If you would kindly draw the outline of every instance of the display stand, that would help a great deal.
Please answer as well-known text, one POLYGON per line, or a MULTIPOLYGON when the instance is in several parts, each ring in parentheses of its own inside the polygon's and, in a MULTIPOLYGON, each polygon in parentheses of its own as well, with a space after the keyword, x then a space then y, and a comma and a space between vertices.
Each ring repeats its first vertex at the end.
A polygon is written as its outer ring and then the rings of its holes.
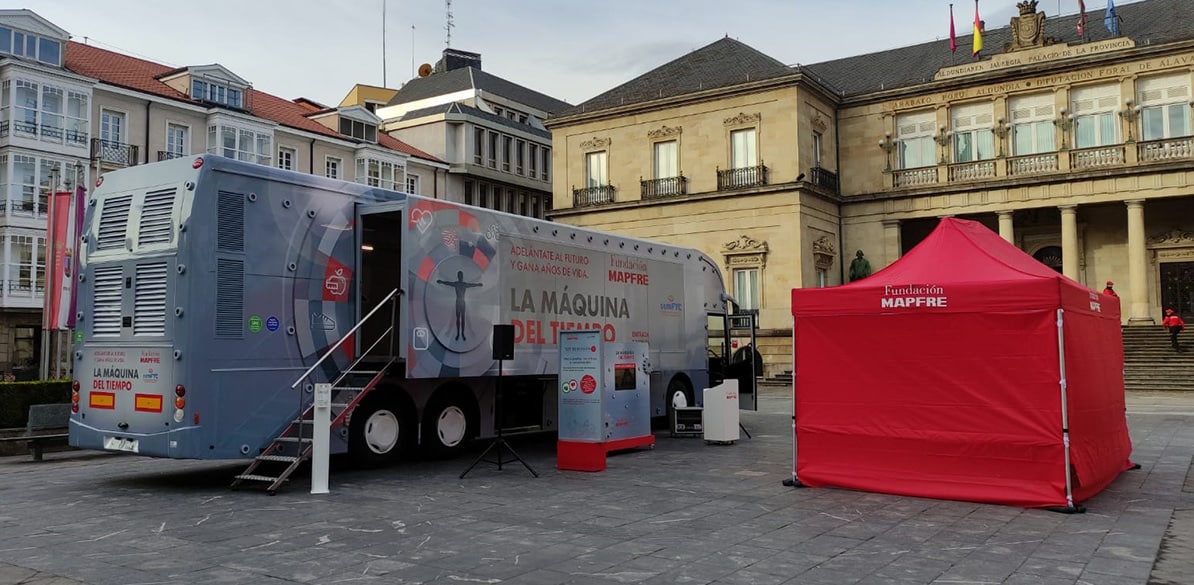
POLYGON ((652 447, 655 441, 650 429, 650 401, 649 376, 645 369, 648 353, 647 344, 639 342, 618 343, 604 342, 601 331, 569 331, 561 334, 559 339, 560 361, 558 386, 559 398, 559 440, 557 444, 557 465, 559 469, 579 471, 603 471, 606 467, 606 455, 610 452, 640 447, 652 447))
POLYGON ((504 438, 502 433, 503 423, 501 416, 502 395, 503 365, 504 360, 513 359, 513 326, 495 324, 493 336, 493 359, 498 360, 498 375, 495 385, 495 395, 494 399, 496 436, 492 441, 459 477, 463 479, 477 464, 483 461, 487 463, 496 464, 498 471, 502 471, 503 461, 502 450, 508 451, 511 457, 507 462, 512 463, 516 461, 524 466, 535 478, 539 477, 536 471, 523 460, 504 438), (484 459, 491 451, 496 451, 496 460, 484 459))

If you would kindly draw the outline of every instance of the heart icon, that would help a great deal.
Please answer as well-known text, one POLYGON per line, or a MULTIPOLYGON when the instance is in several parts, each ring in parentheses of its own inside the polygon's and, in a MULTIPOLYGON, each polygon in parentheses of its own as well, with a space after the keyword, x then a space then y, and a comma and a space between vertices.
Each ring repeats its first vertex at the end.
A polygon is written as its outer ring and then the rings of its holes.
POLYGON ((431 227, 433 220, 432 213, 422 209, 415 209, 411 211, 411 218, 414 222, 420 233, 424 233, 431 227))

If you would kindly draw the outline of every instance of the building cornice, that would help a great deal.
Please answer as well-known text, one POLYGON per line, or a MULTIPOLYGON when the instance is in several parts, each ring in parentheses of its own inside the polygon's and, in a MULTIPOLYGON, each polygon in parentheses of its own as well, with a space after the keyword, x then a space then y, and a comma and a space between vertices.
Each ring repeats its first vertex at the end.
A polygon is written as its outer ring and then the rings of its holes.
POLYGON ((572 207, 555 209, 548 213, 549 220, 560 217, 578 216, 631 209, 654 207, 664 205, 675 205, 721 199, 740 198, 771 195, 790 192, 809 195, 835 205, 842 202, 841 198, 819 189, 814 188, 804 180, 799 182, 780 183, 742 190, 693 193, 682 196, 653 199, 617 202, 595 206, 572 207))

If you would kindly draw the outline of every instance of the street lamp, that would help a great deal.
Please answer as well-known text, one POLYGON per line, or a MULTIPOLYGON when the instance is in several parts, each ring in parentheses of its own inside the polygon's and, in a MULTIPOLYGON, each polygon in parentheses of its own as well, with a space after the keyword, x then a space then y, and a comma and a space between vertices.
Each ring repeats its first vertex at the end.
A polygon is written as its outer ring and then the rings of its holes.
POLYGON ((895 141, 892 140, 890 133, 886 133, 883 139, 879 141, 879 146, 885 153, 885 167, 884 172, 891 172, 891 152, 895 149, 896 145, 895 141))
POLYGON ((1072 114, 1067 115, 1067 112, 1065 108, 1060 108, 1059 111, 1060 117, 1053 121, 1054 125, 1061 130, 1061 139, 1060 150, 1065 151, 1067 148, 1066 138, 1067 134, 1076 122, 1076 117, 1072 114))
POLYGON ((1141 106, 1134 104, 1133 100, 1129 99, 1125 101, 1125 109, 1119 112, 1119 116, 1128 124, 1128 135, 1127 142, 1134 142, 1134 132, 1135 124, 1142 110, 1141 106))
POLYGON ((939 163, 942 165, 947 164, 946 150, 949 142, 949 136, 944 125, 940 126, 938 134, 934 136, 934 140, 941 148, 941 157, 939 163))

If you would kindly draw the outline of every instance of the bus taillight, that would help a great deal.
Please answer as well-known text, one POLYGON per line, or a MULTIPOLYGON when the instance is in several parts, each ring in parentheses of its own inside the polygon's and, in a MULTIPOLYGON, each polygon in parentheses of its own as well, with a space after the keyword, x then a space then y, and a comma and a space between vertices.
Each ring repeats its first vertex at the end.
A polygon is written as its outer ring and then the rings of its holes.
POLYGON ((185 398, 186 390, 182 384, 178 384, 175 389, 176 398, 174 403, 176 408, 174 415, 175 422, 181 423, 184 418, 184 413, 183 409, 185 408, 186 402, 185 398))
POLYGON ((76 380, 72 380, 71 409, 72 413, 79 413, 80 387, 80 383, 76 380))

